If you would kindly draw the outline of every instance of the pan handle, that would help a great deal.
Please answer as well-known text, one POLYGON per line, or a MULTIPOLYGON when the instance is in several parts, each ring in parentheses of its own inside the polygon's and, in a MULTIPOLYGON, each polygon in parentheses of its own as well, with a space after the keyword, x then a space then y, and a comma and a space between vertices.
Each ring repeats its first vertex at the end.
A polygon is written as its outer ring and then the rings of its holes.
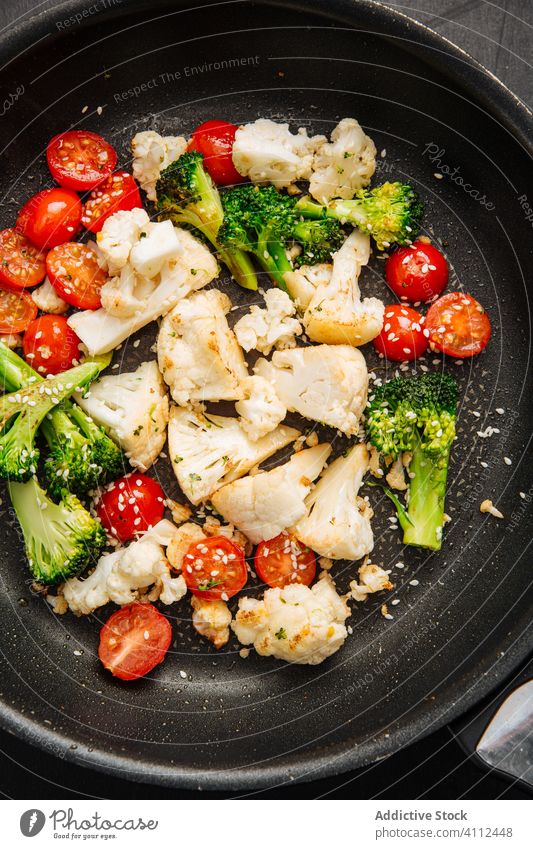
POLYGON ((514 679, 500 692, 479 709, 478 707, 449 727, 455 738, 471 758, 475 759, 482 768, 494 769, 522 782, 533 789, 533 657, 514 679))

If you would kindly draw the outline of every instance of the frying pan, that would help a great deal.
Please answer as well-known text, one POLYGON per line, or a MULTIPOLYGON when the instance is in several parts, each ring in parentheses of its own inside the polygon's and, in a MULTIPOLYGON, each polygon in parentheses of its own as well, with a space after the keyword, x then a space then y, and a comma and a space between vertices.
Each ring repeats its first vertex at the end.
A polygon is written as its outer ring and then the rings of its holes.
MULTIPOLYGON (((170 656, 150 677, 125 687, 102 671, 96 657, 98 627, 109 611, 87 618, 57 617, 31 591, 16 524, 4 497, 2 511, 3 548, 1 564, 2 664, 0 717, 3 727, 61 757, 128 778, 177 786, 240 790, 324 776, 380 759, 450 721, 489 693, 523 660, 530 645, 530 524, 531 478, 528 459, 532 404, 529 362, 532 224, 527 204, 533 205, 531 115, 501 84, 463 53, 412 20, 372 2, 329 0, 309 2, 109 2, 88 8, 81 3, 62 3, 5 33, 1 44, 0 101, 7 103, 1 123, 2 227, 11 225, 20 202, 50 182, 42 153, 48 139, 70 125, 101 131, 119 150, 122 165, 128 164, 128 139, 141 128, 187 134, 200 122, 219 115, 239 124, 263 115, 327 133, 342 116, 356 115, 381 150, 377 178, 411 180, 426 203, 425 231, 442 243, 453 268, 451 288, 470 290, 489 309, 494 335, 486 353, 462 364, 447 363, 462 387, 459 426, 450 472, 445 545, 439 554, 402 548, 397 532, 390 529, 390 508, 374 489, 370 496, 376 512, 374 561, 392 570, 394 592, 353 607, 350 636, 342 650, 319 667, 288 666, 253 654, 241 659, 235 642, 219 654, 191 631, 187 602, 170 609, 175 638, 170 656), (490 496, 507 517, 502 523, 479 512, 479 503, 490 496), (379 609, 386 600, 394 618, 385 620, 379 609), (482 439, 489 424, 499 431, 482 439)), ((115 361, 128 370, 149 356, 155 333, 153 326, 139 334, 140 348, 126 343, 115 361)), ((365 293, 388 299, 381 262, 375 258, 362 280, 365 293)), ((181 497, 164 459, 153 469, 171 496, 181 497)), ((333 572, 342 592, 357 572, 353 564, 338 563, 333 572)), ((245 304, 251 297, 227 281, 234 302, 245 304)), ((391 375, 368 351, 369 365, 391 375)))

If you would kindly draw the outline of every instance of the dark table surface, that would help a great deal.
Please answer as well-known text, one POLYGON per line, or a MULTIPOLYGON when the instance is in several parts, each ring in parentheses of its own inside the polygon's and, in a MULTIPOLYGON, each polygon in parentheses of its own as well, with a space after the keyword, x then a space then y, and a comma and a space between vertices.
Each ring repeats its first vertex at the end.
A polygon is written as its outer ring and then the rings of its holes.
MULTIPOLYGON (((327 797, 331 798, 466 799, 530 799, 530 795, 523 787, 495 773, 480 770, 474 759, 467 756, 457 742, 451 729, 445 728, 389 758, 360 771, 317 782, 258 793, 255 797, 304 798, 327 797)), ((497 76, 533 110, 533 0, 403 0, 386 4, 414 17, 463 48, 497 76)), ((27 745, 0 731, 0 792, 4 798, 25 799, 83 798, 193 798, 199 794, 135 784, 71 765, 27 745)), ((57 5, 53 0, 41 3, 31 0, 0 0, 0 34, 14 22, 39 10, 57 5)))

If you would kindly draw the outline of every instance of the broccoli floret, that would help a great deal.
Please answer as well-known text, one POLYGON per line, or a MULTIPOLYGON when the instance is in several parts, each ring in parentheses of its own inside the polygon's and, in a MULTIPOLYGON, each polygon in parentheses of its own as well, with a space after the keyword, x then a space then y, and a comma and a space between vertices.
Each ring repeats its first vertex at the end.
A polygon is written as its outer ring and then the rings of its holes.
POLYGON ((62 406, 51 411, 41 424, 41 430, 48 444, 49 454, 44 465, 44 472, 48 490, 53 497, 59 499, 64 490, 81 495, 126 473, 126 465, 122 451, 103 430, 98 426, 74 403, 66 402, 62 406))
MULTIPOLYGON (((101 428, 74 403, 67 400, 55 407, 45 417, 40 428, 49 446, 50 454, 45 463, 45 473, 48 489, 52 496, 59 499, 63 490, 82 495, 99 485, 104 484, 124 473, 125 465, 122 451, 101 428)), ((0 343, 0 381, 8 392, 15 392, 44 379, 22 359, 0 343)), ((110 355, 95 359, 101 370, 109 364, 110 355)))
POLYGON ((409 467, 410 479, 408 510, 403 508, 395 496, 393 500, 398 509, 398 518, 404 533, 404 543, 436 550, 441 548, 447 475, 451 446, 454 439, 458 390, 456 382, 449 374, 427 373, 411 378, 396 378, 375 389, 367 412, 366 425, 369 441, 383 454, 396 458, 401 451, 413 452, 409 467))
POLYGON ((80 573, 96 561, 106 542, 105 532, 99 521, 91 516, 75 495, 66 493, 59 505, 52 502, 33 476, 25 483, 10 482, 8 486, 10 497, 23 533, 29 567, 35 579, 46 585, 56 584, 80 573))
POLYGON ((410 244, 418 233, 423 212, 423 206, 416 192, 410 184, 395 182, 387 182, 372 189, 362 189, 356 192, 355 197, 350 200, 339 199, 333 200, 326 206, 322 206, 307 197, 301 198, 296 204, 296 208, 304 218, 318 219, 323 218, 332 218, 344 223, 348 223, 370 234, 380 250, 389 247, 393 244, 404 245, 410 244))
POLYGON ((301 220, 296 223, 292 233, 293 237, 302 247, 302 253, 294 259, 295 266, 310 265, 330 262, 333 254, 338 251, 345 240, 345 235, 338 221, 332 218, 324 218, 319 220, 301 220))
MULTIPOLYGON (((91 382, 98 374, 102 365, 94 361, 89 361, 67 371, 25 387, 18 392, 4 395, 0 399, 0 426, 2 430, 0 437, 0 477, 21 481, 28 479, 35 471, 39 456, 39 451, 35 444, 37 432, 44 418, 51 409, 62 402, 77 390, 91 382)), ((0 363, 3 353, 0 349, 0 363)))
POLYGON ((184 154, 162 171, 156 185, 157 200, 156 207, 161 218, 170 218, 176 225, 185 225, 198 230, 216 249, 218 259, 226 265, 238 284, 247 289, 257 290, 257 280, 253 266, 248 256, 244 252, 232 247, 222 247, 218 239, 218 235, 223 219, 222 203, 217 189, 203 165, 203 155, 195 150, 184 154))
POLYGON ((292 271, 292 266, 287 256, 285 246, 292 236, 297 219, 294 208, 295 204, 292 197, 279 193, 274 186, 257 187, 248 183, 230 190, 223 195, 222 200, 224 215, 224 221, 219 233, 219 239, 223 245, 252 253, 257 259, 260 265, 270 276, 273 282, 283 290, 288 291, 283 276, 287 271, 292 271))

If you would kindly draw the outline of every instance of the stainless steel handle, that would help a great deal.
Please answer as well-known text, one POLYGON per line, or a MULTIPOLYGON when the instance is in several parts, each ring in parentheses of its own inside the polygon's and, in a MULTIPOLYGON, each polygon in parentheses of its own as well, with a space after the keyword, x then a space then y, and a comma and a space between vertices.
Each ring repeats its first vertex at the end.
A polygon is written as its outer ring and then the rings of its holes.
POLYGON ((487 766, 500 770, 533 786, 533 679, 529 679, 510 694, 499 707, 476 745, 476 753, 487 766))

